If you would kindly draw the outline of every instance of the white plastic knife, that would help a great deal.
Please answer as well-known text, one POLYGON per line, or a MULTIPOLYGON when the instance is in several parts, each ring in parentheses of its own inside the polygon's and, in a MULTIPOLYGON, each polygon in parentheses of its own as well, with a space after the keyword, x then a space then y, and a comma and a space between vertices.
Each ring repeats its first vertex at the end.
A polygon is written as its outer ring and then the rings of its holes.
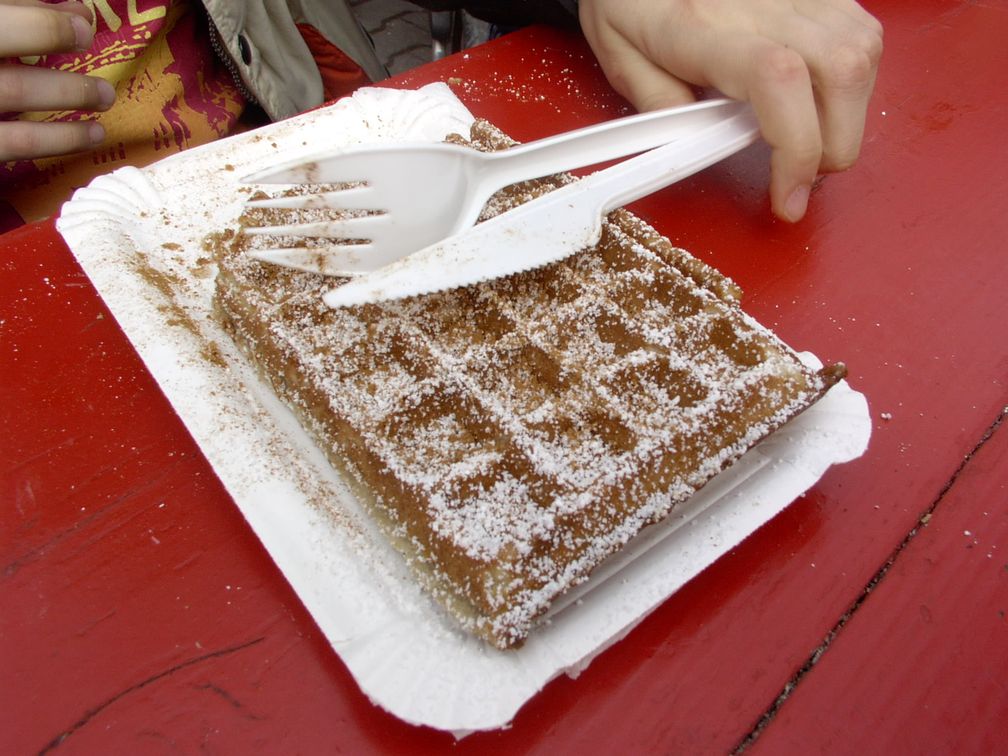
POLYGON ((721 120, 675 142, 650 151, 576 181, 378 269, 356 277, 324 294, 324 302, 331 307, 351 306, 437 292, 499 278, 551 263, 598 243, 605 214, 697 172, 755 142, 760 133, 752 110, 746 103, 739 103, 721 120))

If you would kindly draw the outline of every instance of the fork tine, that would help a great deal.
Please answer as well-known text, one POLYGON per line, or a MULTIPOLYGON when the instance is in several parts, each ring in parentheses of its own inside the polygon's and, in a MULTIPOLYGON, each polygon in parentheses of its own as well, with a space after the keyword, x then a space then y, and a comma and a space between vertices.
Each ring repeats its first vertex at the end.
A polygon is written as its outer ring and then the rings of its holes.
POLYGON ((274 165, 254 172, 242 178, 242 182, 248 184, 273 184, 338 183, 356 181, 361 176, 369 175, 376 159, 381 160, 381 154, 386 151, 386 146, 378 145, 362 145, 311 158, 298 158, 288 162, 274 165))
POLYGON ((379 232, 389 224, 389 216, 385 214, 379 214, 272 226, 247 226, 244 231, 251 235, 257 235, 305 237, 329 237, 341 239, 371 239, 375 233, 379 232))
POLYGON ((315 248, 287 248, 250 250, 249 255, 257 260, 297 270, 331 276, 354 276, 360 273, 360 262, 372 249, 372 245, 368 243, 360 244, 343 244, 331 247, 315 248))
POLYGON ((329 190, 322 192, 285 196, 251 199, 245 202, 246 207, 253 208, 284 209, 347 209, 380 210, 385 208, 376 207, 375 194, 370 186, 359 184, 345 189, 329 190))

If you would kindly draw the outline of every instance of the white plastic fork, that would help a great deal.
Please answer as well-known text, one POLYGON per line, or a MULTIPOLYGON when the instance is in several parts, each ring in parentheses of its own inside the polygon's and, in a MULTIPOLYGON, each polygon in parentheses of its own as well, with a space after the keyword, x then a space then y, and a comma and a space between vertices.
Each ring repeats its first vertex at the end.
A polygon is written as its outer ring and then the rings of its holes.
POLYGON ((595 245, 601 237, 605 215, 612 211, 706 168, 757 141, 760 131, 751 107, 736 102, 734 114, 672 144, 661 146, 572 182, 379 269, 359 275, 323 294, 323 301, 330 307, 357 305, 426 294, 496 279, 547 265, 595 245))
POLYGON ((257 250, 249 254, 263 261, 301 270, 339 276, 353 276, 377 269, 472 226, 493 193, 510 184, 615 159, 681 140, 738 112, 740 103, 722 98, 617 119, 499 151, 486 153, 450 143, 387 144, 348 149, 259 171, 243 179, 248 184, 355 184, 351 188, 248 201, 247 207, 290 209, 312 208, 376 212, 344 218, 247 228, 247 232, 277 237, 316 237, 334 240, 328 246, 300 246, 257 250))

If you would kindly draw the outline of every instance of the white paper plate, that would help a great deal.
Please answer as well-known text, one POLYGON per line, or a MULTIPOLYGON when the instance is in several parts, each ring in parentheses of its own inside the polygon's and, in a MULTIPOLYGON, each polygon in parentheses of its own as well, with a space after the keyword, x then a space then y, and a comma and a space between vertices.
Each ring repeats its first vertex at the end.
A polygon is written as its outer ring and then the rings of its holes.
POLYGON ((520 650, 500 652, 466 635, 417 587, 401 559, 380 536, 348 490, 290 414, 264 386, 210 314, 214 271, 201 245, 206 233, 233 225, 246 195, 239 190, 239 177, 277 161, 317 152, 323 147, 389 139, 440 140, 452 132, 467 133, 472 117, 445 85, 431 85, 416 91, 366 89, 328 108, 180 154, 141 170, 126 168, 97 179, 64 206, 58 228, 250 524, 368 697, 404 720, 462 734, 506 725, 524 703, 557 674, 577 674, 601 651, 619 639, 664 599, 812 486, 830 465, 854 459, 865 450, 871 427, 866 400, 843 383, 713 481, 666 522, 650 528, 555 607, 520 650))

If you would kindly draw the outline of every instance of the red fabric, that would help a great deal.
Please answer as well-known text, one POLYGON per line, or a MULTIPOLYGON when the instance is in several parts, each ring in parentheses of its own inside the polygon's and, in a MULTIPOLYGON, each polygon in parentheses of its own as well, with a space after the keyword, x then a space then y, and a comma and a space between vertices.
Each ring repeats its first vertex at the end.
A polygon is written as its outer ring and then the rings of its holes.
POLYGON ((333 100, 349 94, 361 86, 369 84, 370 80, 360 67, 345 53, 326 39, 320 32, 310 24, 298 24, 298 29, 309 48, 322 76, 325 101, 333 100))

